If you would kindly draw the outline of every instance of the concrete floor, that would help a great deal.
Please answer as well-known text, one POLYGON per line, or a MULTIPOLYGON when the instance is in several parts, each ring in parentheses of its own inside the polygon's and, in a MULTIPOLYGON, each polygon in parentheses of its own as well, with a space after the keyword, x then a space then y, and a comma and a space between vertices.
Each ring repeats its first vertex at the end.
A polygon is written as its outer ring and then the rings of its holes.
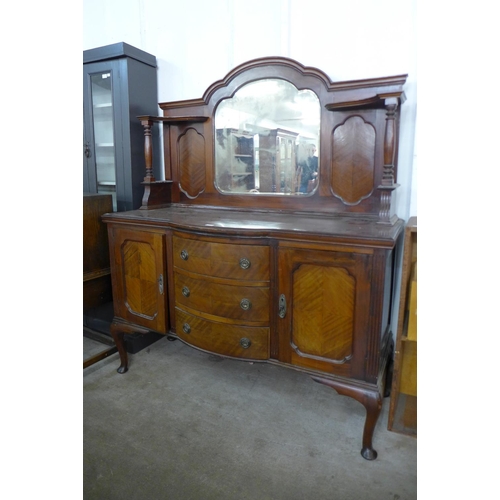
POLYGON ((374 446, 379 455, 375 461, 365 461, 360 454, 365 411, 361 404, 313 381, 306 375, 274 365, 227 360, 198 351, 177 341, 171 342, 164 338, 138 353, 129 356, 129 372, 118 375, 119 358, 117 353, 83 371, 84 442, 83 499, 88 500, 332 500, 411 500, 417 498, 417 439, 387 431, 389 399, 385 399, 374 437, 374 446))

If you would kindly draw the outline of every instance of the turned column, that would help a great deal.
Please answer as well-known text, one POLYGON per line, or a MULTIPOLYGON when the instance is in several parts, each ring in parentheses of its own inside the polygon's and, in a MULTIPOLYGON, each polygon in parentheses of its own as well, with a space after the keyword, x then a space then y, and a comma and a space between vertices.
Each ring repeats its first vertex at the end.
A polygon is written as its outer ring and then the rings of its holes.
POLYGON ((152 134, 151 130, 154 122, 150 119, 144 119, 140 121, 144 129, 144 152, 145 158, 146 174, 144 178, 144 182, 156 182, 153 174, 153 155, 152 134))
POLYGON ((145 176, 142 184, 144 187, 144 194, 142 200, 142 205, 139 209, 150 209, 159 208, 170 203, 171 199, 171 185, 172 181, 157 181, 154 176, 153 171, 153 147, 152 128, 155 122, 159 122, 163 121, 161 117, 145 116, 140 116, 139 119, 144 129, 144 140, 145 176))

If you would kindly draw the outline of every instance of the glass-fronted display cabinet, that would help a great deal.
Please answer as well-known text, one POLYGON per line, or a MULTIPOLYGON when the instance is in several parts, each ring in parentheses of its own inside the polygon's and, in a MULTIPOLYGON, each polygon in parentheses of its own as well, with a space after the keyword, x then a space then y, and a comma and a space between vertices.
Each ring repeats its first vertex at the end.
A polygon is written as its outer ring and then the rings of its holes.
MULTIPOLYGON (((158 115, 156 57, 121 41, 115 44, 83 51, 83 116, 84 120, 83 169, 83 191, 87 193, 111 194, 113 198, 113 210, 118 211, 136 209, 140 207, 144 189, 142 185, 145 170, 144 149, 144 130, 137 117, 141 115, 158 115)), ((154 176, 160 180, 159 159, 155 163, 154 176)), ((153 153, 153 157, 158 158, 158 147, 153 153)), ((153 130, 153 135, 158 135, 158 130, 153 130)))

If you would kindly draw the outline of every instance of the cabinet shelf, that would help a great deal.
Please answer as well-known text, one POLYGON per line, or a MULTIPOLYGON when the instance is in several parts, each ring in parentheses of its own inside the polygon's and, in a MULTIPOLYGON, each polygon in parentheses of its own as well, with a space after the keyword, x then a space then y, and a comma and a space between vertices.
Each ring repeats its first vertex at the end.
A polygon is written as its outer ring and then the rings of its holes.
POLYGON ((154 122, 163 123, 168 126, 168 125, 182 123, 202 123, 208 120, 209 118, 208 116, 188 115, 184 116, 170 117, 159 116, 147 115, 142 115, 137 118, 142 122, 154 122))

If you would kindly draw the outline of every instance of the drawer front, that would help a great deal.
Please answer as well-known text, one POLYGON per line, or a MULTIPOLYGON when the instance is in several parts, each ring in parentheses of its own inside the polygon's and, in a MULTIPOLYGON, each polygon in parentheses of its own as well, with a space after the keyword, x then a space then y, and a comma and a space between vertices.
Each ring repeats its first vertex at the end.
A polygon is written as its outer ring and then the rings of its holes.
POLYGON ((208 280, 191 278, 178 272, 175 275, 175 296, 176 304, 182 306, 215 316, 248 322, 269 322, 269 317, 270 292, 268 287, 235 286, 217 283, 208 280))
POLYGON ((204 350, 223 355, 245 359, 264 360, 269 358, 269 328, 263 327, 246 327, 215 322, 192 315, 176 307, 176 328, 178 337, 191 345, 198 347, 204 350))
POLYGON ((174 235, 173 239, 174 255, 174 266, 195 273, 216 277, 227 278, 239 280, 269 281, 269 247, 265 246, 231 244, 227 243, 218 243, 185 238, 174 235))

